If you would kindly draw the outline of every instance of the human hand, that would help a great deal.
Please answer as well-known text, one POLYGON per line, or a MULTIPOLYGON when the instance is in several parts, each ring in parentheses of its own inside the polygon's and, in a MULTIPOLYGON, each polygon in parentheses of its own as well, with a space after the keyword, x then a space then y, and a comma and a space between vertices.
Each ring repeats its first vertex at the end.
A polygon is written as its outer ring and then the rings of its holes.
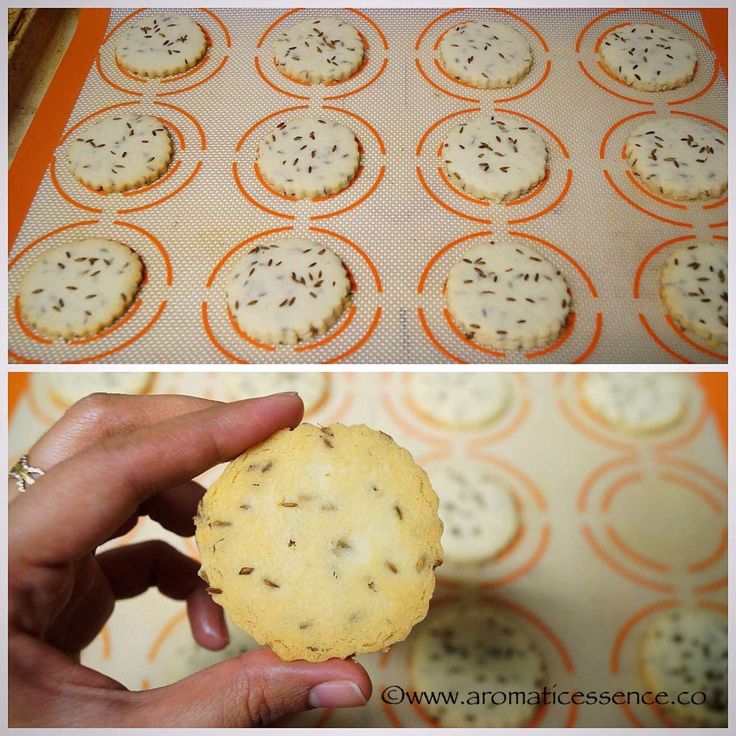
POLYGON ((117 681, 79 664, 80 650, 92 641, 111 614, 116 599, 134 597, 154 585, 167 597, 185 600, 194 639, 207 649, 222 649, 228 640, 222 609, 211 600, 197 574, 199 564, 162 541, 147 541, 96 554, 97 545, 131 531, 140 515, 147 515, 178 535, 193 536, 195 507, 205 490, 191 479, 219 462, 228 461, 283 427, 296 427, 304 409, 297 395, 285 394, 227 404, 184 396, 137 397, 96 394, 77 403, 29 452, 30 463, 44 469, 45 475, 9 506, 9 718, 11 726, 86 727, 112 725, 119 727, 238 727, 262 725, 309 708, 364 705, 372 688, 366 671, 353 661, 331 660, 323 663, 283 662, 265 647, 221 662, 169 686, 140 692, 129 691, 117 681))

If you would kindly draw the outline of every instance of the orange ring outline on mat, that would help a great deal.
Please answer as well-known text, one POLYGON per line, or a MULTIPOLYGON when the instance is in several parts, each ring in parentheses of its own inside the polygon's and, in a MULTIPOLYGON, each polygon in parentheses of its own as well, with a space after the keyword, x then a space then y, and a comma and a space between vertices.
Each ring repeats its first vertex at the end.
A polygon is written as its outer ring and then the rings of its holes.
POLYGON ((665 314, 665 319, 667 323, 675 333, 687 344, 703 353, 722 361, 728 361, 728 356, 701 345, 689 337, 685 332, 673 319, 669 314, 665 314))
POLYGON ((100 360, 100 359, 124 349, 139 339, 149 331, 160 318, 167 305, 167 300, 161 301, 157 310, 149 322, 138 332, 120 344, 114 347, 97 354, 83 358, 61 362, 65 364, 75 364, 95 362, 100 360))
POLYGON ((452 241, 444 246, 431 257, 420 278, 417 289, 418 294, 423 293, 424 287, 430 271, 441 257, 447 252, 461 243, 474 238, 489 236, 494 233, 490 230, 486 230, 473 233, 467 234, 452 241))
POLYGON ((604 178, 612 189, 628 204, 636 210, 664 223, 680 227, 693 229, 693 225, 689 223, 663 217, 643 207, 638 204, 621 190, 615 183, 612 178, 607 169, 603 169, 604 178))
MULTIPOLYGON (((619 120, 610 127, 604 135, 599 148, 599 159, 604 160, 606 153, 606 148, 608 141, 615 130, 626 122, 645 116, 652 116, 657 114, 653 111, 643 111, 629 115, 619 120)), ((622 155, 622 159, 626 157, 622 155)))
POLYGON ((279 87, 277 85, 267 78, 261 67, 259 57, 255 55, 254 60, 254 64, 257 74, 266 85, 273 90, 292 98, 302 100, 308 100, 311 98, 307 95, 302 95, 290 92, 279 87))
MULTIPOLYGON (((49 171, 49 175, 52 185, 60 197, 68 203, 78 208, 94 214, 100 214, 104 211, 102 209, 86 205, 74 199, 64 191, 58 179, 56 171, 56 156, 52 155, 49 171)), ((88 190, 93 192, 95 191, 80 182, 88 190)))
POLYGON ((54 229, 38 237, 22 248, 15 256, 11 258, 8 264, 8 271, 27 253, 36 246, 45 240, 54 236, 66 230, 98 224, 100 221, 98 218, 93 220, 87 220, 69 223, 54 229))
POLYGON ((200 139, 201 150, 203 151, 207 148, 205 132, 203 128, 194 115, 185 110, 179 106, 174 105, 170 103, 158 100, 153 103, 154 105, 168 108, 177 112, 188 118, 197 131, 200 139))
POLYGON ((161 647, 164 642, 177 626, 187 618, 187 611, 183 610, 178 612, 167 621, 155 637, 152 644, 147 653, 146 657, 149 662, 154 661, 161 647))
MULTIPOLYGON (((322 100, 333 100, 347 97, 362 91, 379 79, 385 71, 388 65, 388 59, 384 58, 381 66, 373 77, 363 84, 356 88, 347 92, 333 95, 324 96, 322 100)), ((327 86, 331 86, 335 83, 332 83, 327 86)), ((354 78, 357 74, 350 78, 349 79, 354 78)))
POLYGON ((714 66, 712 75, 708 83, 698 92, 689 97, 671 102, 668 103, 668 106, 673 107, 675 106, 689 103, 707 93, 715 83, 718 76, 719 70, 717 62, 714 59, 714 66))
POLYGON ((524 354, 527 359, 539 357, 553 352, 561 347, 569 338, 573 331, 576 321, 576 312, 571 310, 561 333, 557 339, 547 346, 524 354))
MULTIPOLYGON (((386 392, 380 393, 380 400, 382 408, 397 425, 405 432, 415 438, 433 447, 433 452, 447 447, 447 443, 442 439, 426 432, 405 419, 403 415, 397 411, 395 405, 392 400, 386 392)), ((402 391, 402 400, 407 403, 405 396, 402 391)))
POLYGON ((331 334, 328 333, 324 338, 316 342, 303 345, 298 345, 294 347, 294 352, 306 352, 323 346, 335 340, 342 332, 346 330, 354 318, 356 311, 355 305, 352 305, 342 322, 333 332, 331 329, 331 334))
POLYGON ((308 228, 310 231, 328 235, 333 237, 345 243, 359 254, 364 260, 368 266, 374 279, 376 286, 376 291, 379 293, 383 291, 382 281, 375 265, 364 250, 347 237, 327 229, 312 226, 308 228))
POLYGON ((481 111, 481 107, 474 107, 453 112, 444 116, 430 125, 422 135, 418 143, 415 153, 416 157, 421 155, 424 144, 429 136, 435 129, 448 120, 461 115, 479 112, 481 111))
POLYGON ((499 457, 488 455, 476 444, 471 445, 469 453, 470 457, 500 468, 509 475, 517 479, 528 491, 539 511, 544 512, 548 511, 548 504, 540 488, 531 478, 531 477, 514 464, 506 460, 499 457))
POLYGON ((208 309, 207 302, 203 301, 201 304, 201 316, 205 332, 211 342, 215 347, 220 352, 232 362, 243 364, 249 362, 240 358, 229 351, 223 346, 220 343, 215 336, 208 319, 208 309))
POLYGON ((625 487, 642 480, 644 476, 643 471, 635 470, 619 477, 609 483, 603 492, 600 501, 600 511, 606 514, 610 511, 611 504, 615 496, 625 487))
POLYGON ((441 86, 426 73, 419 58, 415 58, 415 65, 420 75, 427 82, 434 88, 453 98, 463 101, 479 104, 481 99, 467 97, 453 93, 441 86))
POLYGON ((343 352, 324 361, 324 362, 329 364, 336 363, 353 354, 363 347, 372 336, 380 321, 382 314, 382 307, 378 306, 376 309, 371 323, 361 338, 352 346, 343 352))
POLYGON ((224 55, 217 67, 206 76, 190 85, 173 90, 156 93, 156 97, 165 97, 174 95, 189 91, 203 84, 211 79, 221 71, 229 59, 229 55, 224 55))
POLYGON ((116 214, 126 214, 146 210, 158 205, 172 198, 188 186, 195 178, 202 166, 202 161, 198 161, 193 170, 187 179, 170 192, 151 202, 131 208, 123 208, 118 210, 116 214))
MULTIPOLYGON (((555 200, 540 211, 523 217, 511 219, 507 221, 507 225, 513 225, 530 221, 541 217, 555 209, 567 195, 571 185, 573 174, 572 169, 568 168, 566 176, 566 179, 561 192, 555 200)), ((546 176, 544 181, 528 195, 512 202, 505 203, 512 206, 527 201, 539 193, 546 183, 546 176)))
POLYGON ((508 573, 498 578, 491 580, 484 580, 478 584, 480 588, 486 590, 503 586, 519 579, 536 567, 549 547, 549 542, 551 534, 551 528, 549 523, 545 522, 542 527, 539 541, 528 560, 522 563, 517 567, 508 573))
POLYGON ((551 68, 551 61, 547 59, 545 69, 540 79, 536 83, 526 90, 515 95, 495 100, 496 103, 504 103, 514 101, 522 98, 530 94, 540 87, 545 82, 549 75, 551 68))
POLYGON ((270 352, 276 352, 276 346, 262 342, 254 338, 242 330, 228 306, 226 308, 229 324, 238 336, 254 347, 270 352))
POLYGON ((517 112, 512 111, 506 108, 496 107, 495 113, 504 113, 516 117, 522 118, 522 119, 532 123, 546 132, 557 144, 561 150, 564 158, 569 159, 569 154, 567 149, 558 135, 547 126, 531 116, 517 112))
POLYGON ((437 168, 439 176, 443 183, 456 195, 470 202, 480 206, 489 207, 491 203, 487 200, 483 200, 472 196, 457 188, 449 179, 446 174, 442 165, 440 164, 437 168))
MULTIPOLYGON (((558 408, 572 426, 580 433, 607 447, 626 453, 632 453, 632 445, 622 440, 614 439, 583 423, 573 412, 569 406, 566 399, 563 397, 558 402, 558 408)), ((583 403, 584 414, 589 418, 592 416, 587 408, 583 403)))
POLYGON ((116 331, 130 321, 143 304, 139 297, 134 302, 126 311, 123 315, 117 319, 108 327, 100 332, 90 336, 69 341, 68 344, 73 345, 81 345, 89 343, 108 336, 116 331))
POLYGON ((296 220, 295 216, 279 212, 259 203, 254 197, 248 193, 239 176, 238 171, 238 166, 237 161, 233 161, 231 169, 234 180, 240 192, 246 200, 259 209, 266 213, 282 219, 291 220, 296 220))
POLYGON ((656 195, 641 184, 637 177, 633 175, 629 167, 626 167, 626 175, 632 185, 642 193, 660 204, 676 209, 683 210, 687 210, 687 206, 682 204, 667 200, 656 195))
POLYGON ((620 575, 637 584, 657 591, 661 593, 667 593, 671 594, 675 592, 675 587, 669 584, 658 583, 631 571, 620 563, 601 547, 590 528, 587 524, 583 524, 581 528, 581 532, 584 539, 593 552, 598 557, 609 567, 615 571, 620 575))
POLYGON ((100 61, 99 54, 95 60, 95 67, 100 77, 112 88, 125 94, 138 97, 142 97, 143 93, 138 91, 129 89, 122 86, 113 81, 106 73, 103 68, 100 61))
POLYGON ((628 545, 620 536, 613 525, 607 524, 604 529, 605 533, 609 540, 619 551, 630 559, 635 563, 653 570, 657 572, 667 573, 672 571, 672 566, 649 558, 628 545))
POLYGON ((493 223, 491 219, 475 217, 454 208, 447 204, 439 197, 434 192, 429 186, 423 174, 421 165, 417 165, 416 170, 417 176, 422 187, 430 198, 434 202, 453 214, 468 220, 488 225, 493 223))
POLYGON ((701 205, 703 210, 709 210, 726 205, 728 201, 728 195, 723 198, 713 203, 701 205))
POLYGON ((103 107, 87 115, 69 128, 62 136, 59 142, 60 147, 69 137, 73 132, 80 128, 92 119, 102 114, 111 110, 123 107, 131 106, 140 104, 140 100, 133 100, 113 104, 103 107))
POLYGON ((650 260, 658 253, 662 250, 672 245, 677 243, 696 239, 696 235, 690 234, 668 240, 652 248, 644 257, 640 263, 636 271, 633 283, 633 299, 639 299, 640 293, 640 283, 644 272, 650 260))
POLYGON ((148 238, 155 246, 161 255, 165 265, 166 271, 166 285, 171 286, 173 282, 173 274, 170 257, 167 250, 159 240, 148 231, 137 225, 119 220, 114 220, 113 225, 129 228, 148 238))
POLYGON ((440 352, 453 361, 459 364, 467 364, 468 361, 452 353, 444 347, 434 335, 430 329, 425 317, 423 308, 420 305, 417 309, 418 317, 423 331, 430 341, 440 352))
POLYGON ((726 554, 728 543, 728 528, 724 527, 721 532, 721 536, 718 544, 713 552, 697 561, 687 566, 687 571, 691 573, 698 573, 714 564, 726 554))
POLYGON ((638 458, 634 455, 630 454, 608 460, 596 468, 584 479, 578 494, 576 505, 579 513, 585 512, 589 498, 593 488, 598 481, 611 471, 617 469, 636 463, 638 458))
POLYGON ((473 342, 466 336, 455 322, 447 307, 443 308, 443 309, 443 315, 447 324, 458 339, 459 339, 466 345, 482 353, 496 357, 505 357, 506 353, 503 351, 494 350, 473 342))
POLYGON ((720 501, 715 497, 699 483, 685 476, 676 473, 670 470, 660 470, 657 474, 663 480, 667 481, 687 490, 694 494, 710 507, 715 514, 723 515, 725 510, 720 501))
MULTIPOLYGON (((154 188, 173 176, 180 167, 181 165, 181 160, 177 159, 164 175, 155 181, 138 189, 121 192, 122 196, 126 197, 133 196, 150 191, 154 188)), ((104 194, 108 194, 105 191, 104 194)))

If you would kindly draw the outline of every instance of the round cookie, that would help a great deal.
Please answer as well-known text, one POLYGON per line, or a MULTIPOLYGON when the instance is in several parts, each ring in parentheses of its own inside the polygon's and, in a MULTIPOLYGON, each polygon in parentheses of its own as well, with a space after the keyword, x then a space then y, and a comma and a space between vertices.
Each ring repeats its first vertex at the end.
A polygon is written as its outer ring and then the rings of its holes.
POLYGON ((719 129, 700 121, 674 115, 667 117, 650 119, 635 128, 626 141, 625 152, 628 165, 644 186, 655 194, 674 200, 697 200, 718 198, 726 189, 728 182, 727 135, 719 129))
POLYGON ((244 254, 234 268, 226 290, 228 308, 242 331, 254 338, 272 344, 295 344, 301 340, 308 340, 326 332, 337 322, 349 301, 351 286, 344 264, 332 250, 314 241, 300 238, 285 238, 258 245, 244 254))
POLYGON ((443 68, 456 80, 480 89, 508 88, 515 85, 527 74, 532 65, 532 50, 526 38, 514 28, 504 23, 471 21, 456 25, 444 34, 439 46, 440 58, 443 68))
POLYGON ((68 339, 93 335, 110 325, 130 307, 143 281, 143 264, 137 253, 122 243, 101 238, 87 238, 44 250, 33 262, 22 277, 19 293, 20 306, 23 319, 47 337, 68 339))
MULTIPOLYGON (((529 636, 512 615, 492 605, 462 605, 452 604, 433 610, 412 640, 412 664, 413 684, 418 692, 496 692, 541 691, 545 682, 545 665, 541 654, 529 636)), ((522 727, 531 721, 537 710, 537 705, 511 702, 495 705, 491 697, 478 704, 423 703, 423 708, 440 727, 475 728, 522 727)))
POLYGON ((558 337, 567 321, 571 305, 570 292, 561 272, 534 249, 523 245, 489 242, 472 247, 450 269, 446 285, 446 295, 449 311, 467 337, 481 345, 502 350, 533 349, 543 346, 558 337))
POLYGON ((689 330, 715 347, 722 348, 728 344, 728 256, 726 243, 720 244, 708 242, 696 242, 672 251, 660 270, 660 296, 666 311, 682 329, 689 330))
POLYGON ((218 374, 219 394, 224 401, 232 401, 290 391, 294 391, 298 393, 304 404, 305 415, 315 410, 324 400, 329 390, 330 382, 330 374, 326 373, 301 371, 300 372, 240 373, 229 372, 222 374, 218 374))
POLYGON ((355 28, 335 17, 326 16, 300 22, 277 34, 273 44, 273 58, 277 69, 288 78, 312 85, 339 81, 349 78, 359 70, 363 62, 365 51, 363 41, 355 28))
POLYGON ((293 431, 282 430, 233 461, 202 499, 196 519, 196 539, 202 562, 202 574, 215 601, 225 609, 233 623, 251 634, 259 643, 269 645, 282 659, 318 661, 379 650, 404 639, 415 624, 424 618, 435 586, 434 568, 442 562, 442 524, 437 515, 438 501, 425 472, 386 434, 366 427, 336 424, 326 427, 303 424, 293 431))
POLYGON ((34 373, 31 378, 35 388, 43 395, 49 396, 60 408, 67 409, 78 401, 93 393, 105 393, 138 395, 145 394, 150 387, 155 374, 146 372, 95 372, 91 373, 55 372, 53 373, 34 373))
POLYGON ((442 544, 447 563, 480 563, 494 558, 507 548, 518 532, 520 521, 518 510, 508 487, 482 463, 463 461, 463 463, 445 462, 429 468, 430 478, 440 500, 439 515, 444 525, 442 544))
POLYGON ((68 151, 71 172, 84 185, 97 191, 121 192, 140 187, 161 177, 167 170, 173 154, 173 147, 170 135, 159 119, 148 115, 119 113, 113 116, 103 118, 81 131, 76 132, 68 151))
POLYGON ((471 196, 496 202, 502 202, 516 199, 531 190, 544 179, 547 169, 548 152, 544 139, 528 126, 515 126, 493 116, 484 116, 461 124, 452 129, 445 140, 441 154, 443 165, 451 181, 471 196))
POLYGON ((116 57, 122 67, 139 76, 156 78, 169 76, 181 73, 197 65, 207 52, 207 39, 201 28, 191 17, 184 15, 155 15, 136 19, 118 38, 115 49, 116 57))
POLYGON ((408 386, 409 399, 416 410, 430 419, 450 427, 469 428, 485 426, 499 418, 508 407, 511 393, 510 383, 507 376, 498 373, 478 372, 449 372, 439 373, 417 372, 410 374, 408 386))
POLYGON ((359 169, 361 157, 358 144, 353 131, 341 124, 310 117, 283 121, 277 125, 275 130, 258 146, 257 165, 264 180, 272 187, 285 195, 299 199, 311 199, 339 192, 346 188, 355 177, 359 169))
POLYGON ((667 692, 671 696, 668 702, 660 706, 677 725, 688 727, 723 727, 727 726, 728 692, 728 637, 726 617, 707 609, 692 607, 682 607, 661 614, 654 619, 647 628, 640 646, 639 657, 642 675, 648 689, 657 692, 667 692), (675 695, 686 691, 692 693, 701 692, 705 694, 705 702, 697 705, 677 703, 675 695))
POLYGON ((599 49, 599 56, 602 63, 613 76, 633 88, 649 91, 662 91, 682 87, 694 77, 697 61, 697 54, 694 46, 676 33, 653 25, 637 23, 614 29, 605 36, 599 49))
POLYGON ((671 373, 648 373, 642 372, 610 373, 589 373, 583 377, 580 387, 583 402, 602 420, 619 431, 636 434, 660 431, 669 427, 681 419, 687 407, 689 396, 687 379, 671 373))

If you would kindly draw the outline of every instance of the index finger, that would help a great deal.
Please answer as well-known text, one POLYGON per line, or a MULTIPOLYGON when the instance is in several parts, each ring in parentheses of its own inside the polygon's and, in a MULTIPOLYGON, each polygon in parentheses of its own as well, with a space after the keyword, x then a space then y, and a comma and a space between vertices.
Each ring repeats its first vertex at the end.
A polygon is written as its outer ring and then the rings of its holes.
POLYGON ((273 396, 213 406, 105 439, 55 466, 9 508, 9 557, 36 565, 55 565, 70 562, 91 551, 114 532, 135 510, 140 503, 162 490, 186 481, 217 464, 234 458, 250 446, 266 439, 279 429, 298 426, 303 413, 303 404, 296 394, 278 394, 273 396))

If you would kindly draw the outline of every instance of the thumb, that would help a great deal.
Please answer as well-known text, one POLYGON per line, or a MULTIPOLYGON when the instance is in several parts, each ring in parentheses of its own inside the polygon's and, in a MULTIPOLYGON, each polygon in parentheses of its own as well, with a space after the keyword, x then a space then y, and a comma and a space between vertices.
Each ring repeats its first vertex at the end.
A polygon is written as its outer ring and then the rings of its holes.
POLYGON ((270 649, 260 648, 209 667, 167 687, 137 693, 126 724, 132 726, 180 727, 247 727, 267 725, 281 718, 313 708, 324 707, 336 708, 362 706, 370 697, 372 690, 370 678, 362 666, 350 660, 333 659, 322 663, 312 663, 304 661, 283 662, 270 649))

